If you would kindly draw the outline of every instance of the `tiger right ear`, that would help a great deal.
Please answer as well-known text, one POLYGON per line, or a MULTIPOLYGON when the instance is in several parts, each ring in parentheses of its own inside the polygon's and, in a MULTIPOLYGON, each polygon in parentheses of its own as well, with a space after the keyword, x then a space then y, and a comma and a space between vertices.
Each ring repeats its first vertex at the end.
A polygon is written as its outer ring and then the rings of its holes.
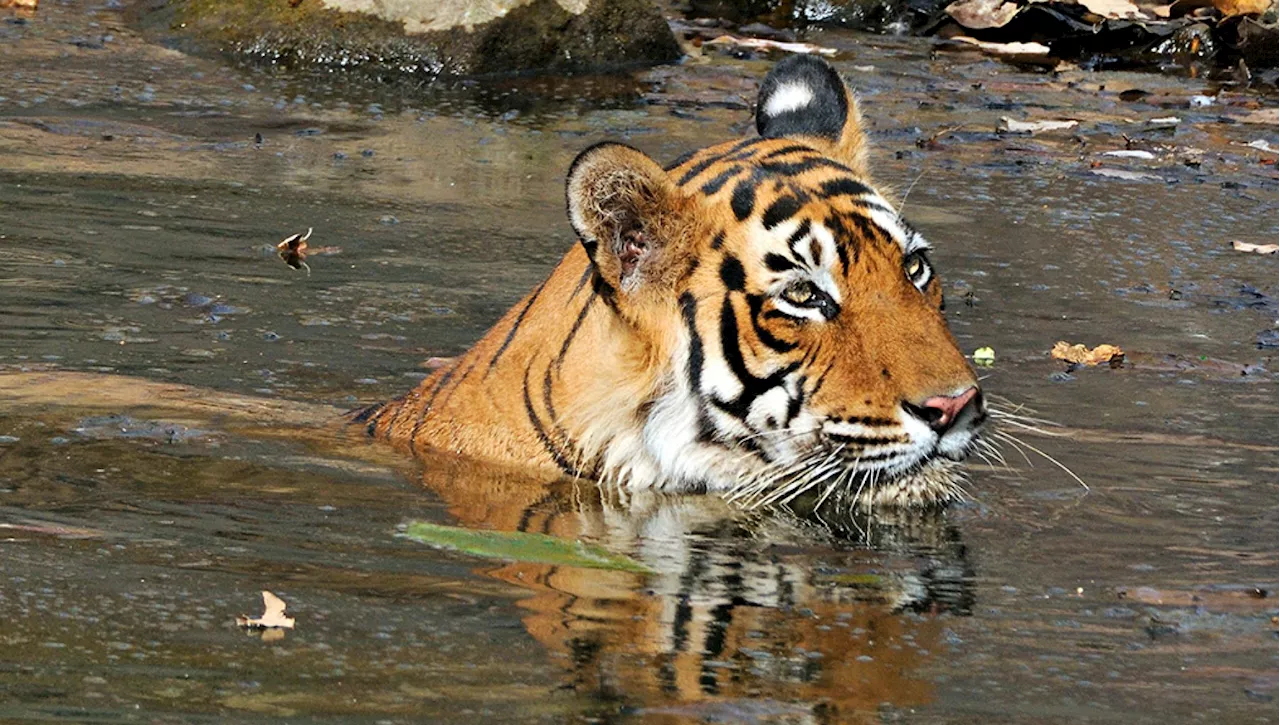
POLYGON ((777 63, 766 77, 762 85, 757 104, 756 127, 760 135, 767 138, 797 137, 816 146, 835 159, 847 165, 858 175, 866 177, 866 141, 860 112, 854 95, 835 70, 825 61, 812 55, 793 55, 777 63))
POLYGON ((619 143, 602 143, 584 150, 571 165, 566 182, 566 200, 570 220, 586 251, 605 282, 625 293, 673 285, 678 266, 671 263, 680 247, 687 242, 688 227, 683 218, 684 197, 665 171, 652 159, 637 149, 619 143))

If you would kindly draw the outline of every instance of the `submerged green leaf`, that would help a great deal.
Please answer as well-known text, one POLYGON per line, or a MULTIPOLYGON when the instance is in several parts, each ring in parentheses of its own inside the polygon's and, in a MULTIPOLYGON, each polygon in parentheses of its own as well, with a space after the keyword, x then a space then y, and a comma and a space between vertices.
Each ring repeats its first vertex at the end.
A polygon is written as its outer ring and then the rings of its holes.
POLYGON ((653 573, 651 569, 628 557, 612 553, 601 547, 579 541, 570 541, 547 535, 534 533, 475 530, 415 521, 409 524, 404 535, 408 538, 432 546, 449 549, 475 556, 513 561, 543 563, 586 568, 606 569, 642 573, 653 573))

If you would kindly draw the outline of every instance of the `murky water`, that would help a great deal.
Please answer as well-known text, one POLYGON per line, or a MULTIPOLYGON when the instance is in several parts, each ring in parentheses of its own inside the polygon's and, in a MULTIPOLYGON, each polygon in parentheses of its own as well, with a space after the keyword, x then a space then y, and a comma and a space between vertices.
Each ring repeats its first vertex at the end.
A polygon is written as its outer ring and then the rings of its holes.
POLYGON ((1065 438, 1026 437, 1082 476, 1090 491, 1042 460, 1006 450, 1009 468, 973 466, 973 501, 942 514, 870 522, 739 512, 711 498, 610 500, 588 485, 533 480, 441 459, 420 465, 309 422, 411 388, 431 357, 457 354, 542 277, 573 239, 562 214, 562 174, 577 151, 598 139, 625 139, 661 159, 750 130, 749 100, 768 63, 712 58, 629 77, 421 91, 340 88, 224 68, 143 42, 112 11, 73 3, 43 6, 33 23, 0 25, 0 366, 0 696, 0 720, 99 722, 457 721, 516 722, 1274 722, 1276 718, 1277 259, 1232 251, 1231 241, 1270 243, 1277 237, 1276 154, 1242 144, 1277 140, 1275 127, 1235 122, 1277 99, 1224 88, 1212 107, 1187 107, 1190 96, 1220 90, 1190 81, 1136 75, 1023 73, 967 54, 930 58, 928 43, 827 35, 864 97, 882 179, 910 192, 906 213, 936 245, 953 327, 964 347, 997 350, 986 387, 1064 425, 1065 438), (430 548, 398 535, 411 519, 587 540, 643 563, 653 574, 486 560, 430 548), (1056 340, 1124 346, 1131 365, 1066 373, 1046 355, 1056 340), (298 627, 277 639, 237 629, 235 615, 258 612, 262 588, 283 596, 298 627), (274 256, 274 242, 311 227, 311 246, 337 247, 295 272, 274 256), (996 134, 1000 117, 1081 119, 1074 131, 1031 137, 996 134), (1127 144, 1153 160, 1102 156, 1127 144), (1143 103, 1120 100, 1133 87, 1153 92, 1143 103), (134 377, 56 377, 66 371, 134 377), (1174 130, 1145 122, 1175 115, 1174 130))

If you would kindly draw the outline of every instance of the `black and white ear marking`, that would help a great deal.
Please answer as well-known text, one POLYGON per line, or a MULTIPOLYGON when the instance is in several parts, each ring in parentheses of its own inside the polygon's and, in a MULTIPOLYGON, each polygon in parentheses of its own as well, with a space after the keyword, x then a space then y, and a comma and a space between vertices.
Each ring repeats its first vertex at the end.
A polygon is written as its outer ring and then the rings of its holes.
POLYGON ((826 62, 816 57, 807 55, 793 55, 776 64, 765 79, 759 94, 756 127, 760 135, 767 138, 777 138, 797 135, 821 137, 839 143, 849 119, 850 109, 849 97, 844 83, 836 71, 826 62))
POLYGON ((822 59, 807 55, 795 55, 778 62, 764 80, 758 101, 756 120, 757 132, 766 138, 800 137, 844 164, 860 176, 867 177, 866 158, 867 146, 856 99, 834 68, 822 59))

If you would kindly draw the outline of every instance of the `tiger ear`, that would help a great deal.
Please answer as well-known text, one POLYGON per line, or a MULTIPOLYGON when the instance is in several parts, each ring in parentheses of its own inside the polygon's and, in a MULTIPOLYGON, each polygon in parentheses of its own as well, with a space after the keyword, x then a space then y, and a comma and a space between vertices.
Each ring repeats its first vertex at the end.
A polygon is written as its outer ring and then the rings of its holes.
POLYGON ((664 170, 652 159, 637 149, 619 143, 602 143, 586 149, 573 162, 567 175, 566 194, 569 219, 584 248, 603 279, 614 288, 627 293, 673 283, 677 265, 670 263, 679 248, 684 245, 688 234, 682 211, 683 196, 664 170))
POLYGON ((867 145, 857 101, 838 73, 825 60, 809 55, 793 55, 777 63, 764 80, 757 103, 756 126, 759 134, 767 138, 800 137, 826 152, 833 158, 847 165, 858 175, 866 176, 867 145))

